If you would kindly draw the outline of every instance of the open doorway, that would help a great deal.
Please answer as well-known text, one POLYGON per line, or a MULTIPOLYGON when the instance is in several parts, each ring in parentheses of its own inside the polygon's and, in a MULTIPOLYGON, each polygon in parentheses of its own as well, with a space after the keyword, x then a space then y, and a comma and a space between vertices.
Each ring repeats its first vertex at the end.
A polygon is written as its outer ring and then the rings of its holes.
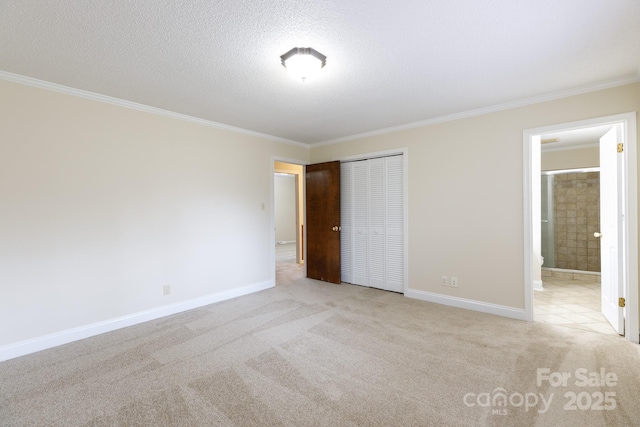
POLYGON ((525 311, 529 320, 556 320, 547 322, 610 333, 609 326, 601 322, 603 313, 611 327, 632 341, 638 342, 637 231, 637 218, 635 113, 552 126, 525 131, 525 311), (563 183, 564 194, 542 204, 542 194, 552 189, 554 178, 563 183), (542 241, 545 234, 549 237, 553 221, 560 230, 554 235, 565 242, 560 246, 556 241, 549 257, 551 244, 542 241), (551 216, 542 209, 553 203, 562 204, 565 211, 551 216), (602 186, 600 207, 596 206, 593 191, 597 181, 602 186), (601 253, 601 281, 595 269, 596 250, 601 253), (545 179, 541 172, 545 170, 556 170, 545 179), (581 201, 577 200, 578 191, 577 184, 580 184, 581 201), (607 206, 616 206, 613 214, 607 206), (605 242, 603 235, 614 239, 605 242), (555 149, 562 154, 550 155, 555 149), (596 221, 596 210, 602 217, 596 221), (578 232, 584 240, 578 243, 578 232), (579 202, 584 212, 578 213, 579 202), (573 293, 575 301, 569 301, 573 293))
POLYGON ((601 255, 600 238, 596 237, 600 232, 600 191, 616 192, 615 182, 605 180, 605 184, 614 188, 600 188, 600 139, 616 125, 603 125, 565 131, 557 131, 541 135, 541 280, 534 282, 534 321, 613 335, 618 334, 602 313, 601 255))
POLYGON ((304 232, 303 177, 304 167, 300 165, 278 161, 274 161, 274 216, 276 284, 282 284, 286 282, 291 282, 304 275, 304 232))

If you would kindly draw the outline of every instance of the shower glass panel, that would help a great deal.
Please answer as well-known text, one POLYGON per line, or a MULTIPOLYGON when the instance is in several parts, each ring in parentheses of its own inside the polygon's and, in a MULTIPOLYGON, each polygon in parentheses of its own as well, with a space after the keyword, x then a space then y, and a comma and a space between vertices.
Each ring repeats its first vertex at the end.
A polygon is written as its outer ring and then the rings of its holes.
POLYGON ((549 175, 543 174, 541 178, 541 254, 543 258, 543 267, 552 268, 556 266, 555 259, 554 225, 554 195, 553 191, 554 185, 554 175, 549 175))

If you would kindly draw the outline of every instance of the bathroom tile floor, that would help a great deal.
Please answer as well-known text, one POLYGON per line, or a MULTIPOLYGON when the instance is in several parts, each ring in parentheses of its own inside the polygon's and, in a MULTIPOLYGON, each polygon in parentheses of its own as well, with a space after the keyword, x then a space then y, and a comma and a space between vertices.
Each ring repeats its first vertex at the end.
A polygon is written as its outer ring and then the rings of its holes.
POLYGON ((547 277, 543 279, 544 291, 534 291, 534 321, 578 329, 587 330, 610 335, 618 335, 601 313, 601 288, 599 283, 580 280, 547 277))

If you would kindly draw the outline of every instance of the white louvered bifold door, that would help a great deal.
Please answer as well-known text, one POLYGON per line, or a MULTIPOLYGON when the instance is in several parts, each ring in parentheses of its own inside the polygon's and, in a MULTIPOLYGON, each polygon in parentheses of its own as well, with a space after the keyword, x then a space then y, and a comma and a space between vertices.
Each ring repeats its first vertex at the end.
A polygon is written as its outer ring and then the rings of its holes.
POLYGON ((404 186, 403 155, 345 163, 341 164, 341 222, 342 226, 341 245, 342 280, 350 283, 398 292, 404 292, 404 186))
POLYGON ((352 163, 341 163, 341 192, 340 196, 341 202, 341 217, 340 221, 341 230, 340 234, 341 244, 341 281, 349 283, 353 283, 352 272, 352 258, 353 254, 352 235, 353 230, 352 223, 352 201, 353 193, 352 188, 353 184, 352 175, 352 163))
POLYGON ((369 209, 368 214, 369 224, 369 251, 368 255, 369 261, 369 286, 381 289, 385 289, 385 194, 385 158, 376 158, 368 161, 369 173, 369 209))
POLYGON ((403 167, 404 163, 403 156, 385 157, 385 165, 386 215, 385 230, 386 236, 385 247, 386 251, 385 266, 385 281, 386 285, 385 289, 397 292, 404 292, 404 176, 403 167))
POLYGON ((353 195, 351 207, 353 211, 353 231, 352 235, 353 255, 351 262, 352 268, 352 283, 360 285, 369 286, 368 239, 368 195, 369 191, 368 180, 368 161, 358 161, 352 163, 352 176, 353 180, 352 193, 353 195))

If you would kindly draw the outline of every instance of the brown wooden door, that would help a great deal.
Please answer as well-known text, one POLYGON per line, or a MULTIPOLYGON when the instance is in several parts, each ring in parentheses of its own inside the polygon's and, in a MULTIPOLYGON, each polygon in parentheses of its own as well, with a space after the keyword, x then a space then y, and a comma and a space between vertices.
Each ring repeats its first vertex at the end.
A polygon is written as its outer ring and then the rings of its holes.
POLYGON ((307 232, 307 277, 333 283, 341 283, 340 272, 340 175, 340 161, 330 162, 310 165, 306 165, 306 202, 307 232))

